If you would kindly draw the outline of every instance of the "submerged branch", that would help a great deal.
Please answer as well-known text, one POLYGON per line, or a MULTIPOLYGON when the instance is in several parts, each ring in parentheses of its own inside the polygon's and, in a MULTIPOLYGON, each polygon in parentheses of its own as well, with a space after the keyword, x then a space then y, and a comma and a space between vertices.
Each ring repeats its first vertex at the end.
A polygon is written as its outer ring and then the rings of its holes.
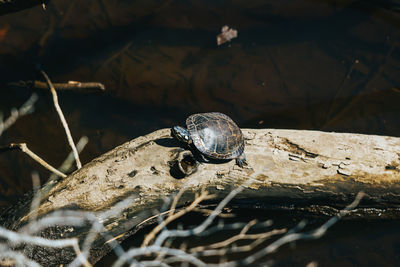
MULTIPOLYGON (((58 91, 70 91, 84 93, 100 92, 104 92, 105 90, 105 85, 99 82, 87 82, 71 81, 67 81, 69 82, 61 83, 53 83, 54 88, 58 91)), ((36 89, 48 90, 48 86, 46 82, 39 81, 35 80, 36 81, 22 81, 9 83, 8 85, 12 86, 23 87, 27 87, 31 88, 36 89)))

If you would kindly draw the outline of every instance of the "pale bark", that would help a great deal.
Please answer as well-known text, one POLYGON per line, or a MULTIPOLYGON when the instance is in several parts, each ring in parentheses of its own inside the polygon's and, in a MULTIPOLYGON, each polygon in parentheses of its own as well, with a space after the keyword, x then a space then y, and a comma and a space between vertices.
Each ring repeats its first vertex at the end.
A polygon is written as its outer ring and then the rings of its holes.
MULTIPOLYGON (((112 205, 129 195, 136 194, 135 205, 123 216, 105 224, 114 237, 129 231, 133 232, 140 227, 133 225, 130 230, 119 226, 144 211, 159 210, 165 198, 174 194, 184 186, 188 187, 181 199, 180 204, 193 199, 194 194, 205 188, 216 195, 216 202, 249 178, 255 179, 236 199, 246 199, 246 205, 273 205, 283 207, 302 204, 302 210, 321 212, 317 207, 341 207, 351 202, 357 192, 361 190, 367 194, 363 207, 368 207, 368 213, 375 210, 377 216, 398 217, 398 209, 400 202, 400 138, 394 137, 312 131, 263 129, 262 130, 248 129, 243 130, 246 140, 245 152, 249 166, 243 169, 236 166, 234 161, 217 164, 204 163, 199 166, 197 172, 187 177, 178 179, 171 176, 171 166, 181 150, 180 143, 170 137, 170 129, 162 129, 124 144, 97 158, 55 185, 45 194, 38 210, 38 216, 43 216, 52 211, 70 207, 91 211, 100 211, 109 209, 112 205)), ((18 229, 29 220, 29 198, 3 215, 3 222, 8 228, 18 229)), ((103 241, 96 242, 97 252, 92 255, 92 261, 101 258, 107 249, 102 250, 103 241)), ((50 236, 55 239, 60 233, 51 232, 50 236)), ((76 236, 83 236, 85 232, 76 231, 76 236)), ((38 253, 31 251, 31 257, 38 253)))

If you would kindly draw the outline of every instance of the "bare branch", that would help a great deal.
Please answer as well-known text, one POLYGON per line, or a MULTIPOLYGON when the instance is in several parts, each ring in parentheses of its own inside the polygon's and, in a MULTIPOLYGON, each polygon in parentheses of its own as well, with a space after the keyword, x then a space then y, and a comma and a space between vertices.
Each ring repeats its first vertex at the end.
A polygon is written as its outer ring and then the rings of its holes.
POLYGON ((175 249, 157 246, 153 245, 154 246, 150 246, 141 248, 133 248, 129 250, 124 254, 118 258, 118 259, 115 263, 114 261, 113 267, 116 267, 123 266, 125 262, 126 262, 132 258, 139 256, 144 255, 151 253, 162 253, 168 255, 172 255, 180 259, 180 260, 188 262, 196 266, 206 266, 206 264, 202 261, 195 257, 179 249, 175 249))
MULTIPOLYGON (((79 211, 72 211, 68 210, 64 211, 56 211, 51 214, 36 221, 31 221, 18 232, 19 233, 10 231, 4 229, 6 234, 2 235, 1 228, 0 229, 0 236, 4 236, 14 243, 19 242, 17 243, 25 242, 29 244, 34 244, 43 246, 60 247, 73 246, 77 256, 70 266, 79 266, 83 264, 86 266, 91 266, 87 259, 89 254, 89 250, 96 235, 100 233, 105 238, 111 238, 107 233, 107 229, 104 227, 103 222, 114 217, 119 215, 125 209, 132 205, 135 200, 133 196, 118 203, 109 210, 99 213, 79 211), (92 228, 83 244, 83 251, 81 251, 78 245, 78 239, 66 239, 50 240, 48 241, 42 238, 39 241, 31 238, 37 238, 33 234, 38 232, 46 228, 51 227, 56 225, 61 226, 85 226, 87 222, 91 222, 92 228), (61 241, 55 244, 51 244, 51 241, 61 241), (11 236, 11 238, 5 235, 7 234, 11 236)), ((117 242, 112 243, 112 244, 117 255, 123 255, 124 251, 117 242)))
POLYGON ((208 195, 207 191, 202 191, 201 195, 197 196, 193 202, 187 207, 180 211, 176 213, 173 213, 174 208, 167 218, 166 220, 162 221, 162 223, 157 226, 147 235, 146 236, 141 246, 142 247, 144 247, 148 245, 163 228, 171 222, 181 217, 191 211, 201 202, 205 200, 213 198, 213 195, 208 195))
MULTIPOLYGON (((211 244, 211 245, 195 247, 190 249, 190 253, 199 252, 203 252, 199 255, 205 255, 204 251, 207 249, 215 249, 220 248, 227 247, 233 243, 240 240, 249 240, 253 239, 257 240, 258 244, 262 241, 264 241, 268 238, 274 235, 279 234, 285 233, 287 229, 275 230, 266 233, 252 234, 246 234, 249 229, 258 221, 252 220, 244 227, 242 229, 240 233, 229 238, 223 241, 211 244)), ((228 252, 232 252, 224 249, 216 255, 223 255, 228 252)), ((238 250, 236 246, 235 252, 239 251, 241 252, 244 250, 238 250)), ((251 245, 253 246, 249 246, 249 250, 256 245, 251 245)))
MULTIPOLYGON (((99 82, 85 82, 73 81, 69 81, 65 83, 52 83, 55 89, 59 91, 70 91, 86 93, 99 92, 104 92, 105 90, 105 85, 99 82)), ((48 86, 46 82, 38 81, 34 80, 36 81, 20 81, 16 82, 8 83, 8 85, 20 87, 27 87, 31 88, 36 89, 48 90, 48 86)))
MULTIPOLYGON (((222 230, 235 230, 240 229, 246 226, 248 224, 246 223, 241 222, 237 222, 235 223, 229 224, 219 223, 216 225, 212 227, 211 227, 204 231, 198 234, 200 235, 197 236, 205 236, 210 235, 222 230)), ((272 225, 272 221, 270 220, 268 220, 266 221, 258 224, 254 227, 268 227, 272 225)))
POLYGON ((287 232, 286 228, 281 229, 276 229, 266 232, 257 234, 249 235, 237 235, 230 238, 224 241, 207 246, 197 247, 190 250, 191 254, 195 256, 224 256, 230 253, 239 253, 252 251, 254 249, 262 243, 273 236, 283 234, 287 232), (246 245, 238 246, 227 247, 223 247, 224 245, 228 246, 233 242, 240 240, 255 240, 251 243, 246 245), (211 247, 215 247, 219 249, 207 249, 211 247))
POLYGON ((32 244, 41 246, 57 248, 68 247, 72 247, 77 251, 79 251, 77 239, 73 238, 69 239, 66 239, 52 240, 36 236, 27 235, 22 233, 17 233, 13 231, 8 230, 2 227, 0 227, 0 235, 2 238, 6 238, 8 240, 13 244, 29 243, 32 244))
MULTIPOLYGON (((10 149, 19 149, 23 152, 27 154, 29 156, 34 160, 50 171, 59 176, 64 178, 67 176, 63 173, 62 173, 53 167, 37 155, 33 152, 27 147, 26 143, 12 143, 6 148, 10 149)), ((5 148, 2 148, 3 151, 5 148)))
POLYGON ((40 267, 40 265, 36 262, 29 259, 22 253, 21 253, 14 251, 7 246, 2 244, 0 244, 0 265, 3 266, 25 266, 40 267))
POLYGON ((30 219, 31 221, 35 221, 37 217, 37 211, 40 204, 41 199, 41 195, 39 190, 40 188, 40 178, 38 173, 37 172, 33 172, 31 176, 32 176, 32 182, 33 186, 34 196, 31 203, 31 209, 30 207, 31 212, 30 215, 30 219))
POLYGON ((257 180, 252 179, 254 178, 249 177, 247 181, 240 186, 231 191, 218 205, 207 219, 201 224, 193 229, 187 230, 165 230, 159 235, 154 244, 157 246, 161 246, 167 238, 172 237, 184 237, 201 233, 209 226, 227 204, 238 194, 243 191, 244 187, 257 180))
POLYGON ((55 89, 51 81, 47 75, 43 70, 39 70, 44 77, 45 78, 49 88, 50 88, 53 98, 54 105, 62 123, 69 143, 72 149, 76 161, 76 165, 79 170, 82 166, 81 161, 80 163, 79 155, 77 150, 67 123, 58 102, 58 97, 55 89))
POLYGON ((1 136, 3 132, 13 125, 19 117, 32 113, 34 109, 34 104, 37 100, 38 98, 37 94, 33 93, 27 101, 18 109, 13 109, 12 108, 10 117, 8 117, 4 122, 2 116, 0 116, 0 136, 1 136))
MULTIPOLYGON (((67 173, 71 171, 71 167, 75 160, 75 158, 72 150, 67 157, 57 170, 59 170, 64 173, 67 173)), ((82 136, 76 145, 77 150, 79 154, 80 154, 88 142, 88 138, 86 136, 82 136)), ((55 174, 51 174, 48 181, 45 186, 48 189, 46 190, 43 189, 43 193, 45 191, 47 192, 54 184, 58 176, 55 174)))
POLYGON ((321 226, 312 231, 305 233, 294 233, 288 232, 288 234, 277 240, 265 248, 243 260, 241 263, 245 264, 250 264, 268 254, 276 251, 280 247, 285 244, 298 240, 318 239, 325 234, 327 230, 339 220, 353 209, 358 206, 361 200, 365 194, 363 192, 359 192, 356 197, 354 201, 344 209, 342 210, 335 216, 330 219, 321 226))

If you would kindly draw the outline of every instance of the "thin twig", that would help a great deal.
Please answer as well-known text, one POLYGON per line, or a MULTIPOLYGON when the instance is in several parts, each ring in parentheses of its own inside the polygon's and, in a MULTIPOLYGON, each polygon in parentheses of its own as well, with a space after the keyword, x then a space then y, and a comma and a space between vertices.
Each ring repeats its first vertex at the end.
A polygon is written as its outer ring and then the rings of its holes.
MULTIPOLYGON (((87 260, 89 254, 89 250, 93 241, 97 234, 101 234, 104 239, 112 238, 103 224, 104 221, 120 216, 123 210, 131 206, 136 201, 134 196, 119 202, 107 211, 95 213, 85 211, 65 210, 54 211, 50 214, 35 221, 31 221, 17 232, 6 230, 0 227, 0 236, 4 236, 12 242, 17 244, 23 242, 31 244, 37 244, 43 246, 58 247, 73 246, 77 256, 69 266, 81 266, 79 265, 92 266, 87 260), (48 241, 46 239, 34 240, 29 237, 35 238, 34 234, 52 226, 72 226, 79 227, 86 226, 89 221, 92 227, 82 245, 84 251, 81 251, 78 245, 74 245, 74 241, 78 242, 77 239, 61 239, 48 241), (56 244, 51 244, 51 241, 58 243, 56 244)), ((116 242, 112 242, 110 245, 112 246, 117 256, 123 255, 125 252, 123 248, 116 242)))
POLYGON ((53 167, 37 155, 33 152, 27 147, 26 143, 11 143, 8 147, 8 149, 19 149, 23 152, 27 154, 29 156, 34 160, 50 171, 63 178, 67 177, 68 176, 59 171, 53 167))
MULTIPOLYGON (((122 211, 132 205, 135 201, 135 197, 132 196, 116 204, 113 208, 99 214, 94 217, 97 219, 92 220, 92 226, 82 245, 83 251, 81 255, 81 259, 77 257, 74 261, 69 264, 70 267, 80 266, 82 259, 86 259, 89 255, 90 248, 96 237, 100 233, 108 232, 107 231, 102 223, 107 219, 115 217, 122 213, 122 211)), ((115 252, 117 256, 122 255, 125 253, 124 249, 115 241, 110 244, 114 249, 114 253, 115 252)), ((103 237, 110 238, 109 234, 103 234, 103 237)))
MULTIPOLYGON (((60 166, 59 169, 63 172, 69 172, 74 161, 74 155, 72 150, 64 161, 60 166)), ((82 136, 77 143, 76 146, 78 153, 79 154, 80 154, 87 144, 89 140, 87 136, 82 136)))
POLYGON ((187 187, 186 183, 185 186, 182 187, 178 193, 174 198, 170 209, 171 210, 171 214, 170 212, 169 216, 172 216, 174 213, 179 200, 187 188, 187 187))
POLYGON ((298 240, 302 240, 317 239, 324 235, 328 229, 353 209, 358 206, 365 193, 359 192, 355 199, 352 203, 342 210, 335 216, 331 218, 321 226, 307 233, 293 233, 292 234, 290 230, 287 235, 285 235, 269 245, 265 248, 254 254, 249 256, 242 261, 241 264, 248 265, 253 263, 257 260, 265 256, 266 255, 276 251, 280 247, 285 244, 298 240))
MULTIPOLYGON (((58 180, 58 175, 54 173, 52 173, 49 178, 48 180, 38 192, 39 195, 40 193, 40 197, 45 196, 56 184, 58 180)), ((71 167, 75 160, 74 161, 74 156, 72 150, 67 157, 58 169, 61 173, 67 173, 70 171, 71 167)), ((81 152, 88 142, 88 138, 84 135, 78 142, 76 146, 79 154, 81 152)), ((62 177, 61 175, 62 178, 68 177, 66 176, 62 177)))
POLYGON ((1 244, 0 245, 0 265, 3 266, 25 266, 36 267, 40 267, 40 265, 34 261, 29 259, 29 258, 22 253, 21 253, 14 251, 5 245, 1 244))
POLYGON ((238 194, 243 191, 245 187, 249 185, 251 182, 256 181, 250 176, 247 181, 240 186, 232 190, 218 205, 207 219, 202 223, 193 229, 187 230, 169 230, 165 229, 157 238, 153 244, 157 246, 161 246, 167 238, 172 237, 185 237, 198 234, 202 232, 208 228, 217 216, 221 213, 223 208, 238 194))
MULTIPOLYGON (((192 211, 204 214, 206 216, 210 215, 213 211, 212 209, 202 208, 197 208, 197 207, 192 211)), ((232 213, 222 213, 218 215, 218 217, 223 218, 233 218, 237 216, 236 214, 232 213)))
POLYGON ((141 246, 142 247, 144 247, 148 245, 163 228, 171 222, 186 214, 191 211, 201 202, 205 200, 210 199, 214 197, 214 195, 210 195, 205 191, 203 191, 199 196, 194 199, 194 200, 189 206, 178 212, 173 214, 170 214, 170 216, 168 216, 166 220, 162 221, 162 223, 158 225, 147 235, 146 236, 141 246))
POLYGON ((79 170, 82 166, 81 161, 80 163, 79 155, 77 150, 67 123, 58 102, 58 97, 55 89, 51 81, 47 75, 43 70, 39 70, 44 77, 51 91, 53 98, 54 105, 56 109, 64 128, 67 136, 68 141, 72 149, 76 161, 76 165, 79 170))
POLYGON ((10 117, 8 117, 4 122, 1 114, 0 119, 0 136, 1 136, 3 132, 13 125, 19 117, 32 113, 34 109, 34 104, 37 100, 38 98, 37 94, 33 93, 27 101, 18 109, 13 109, 12 108, 10 117))
POLYGON ((124 263, 133 258, 142 255, 146 255, 150 253, 164 253, 170 255, 172 255, 182 260, 182 261, 186 261, 196 266, 207 266, 204 262, 197 258, 179 249, 168 248, 164 247, 156 246, 147 246, 149 247, 137 248, 133 248, 129 250, 124 254, 118 258, 118 260, 114 262, 113 267, 117 267, 125 265, 124 264, 124 263))
MULTIPOLYGON (((213 234, 222 230, 237 230, 242 228, 246 226, 247 224, 248 223, 241 222, 237 222, 230 224, 225 224, 221 222, 218 223, 218 224, 212 227, 211 227, 204 231, 198 234, 200 235, 197 236, 207 236, 213 234)), ((253 228, 261 228, 268 227, 272 225, 272 220, 268 220, 266 221, 258 224, 253 228)))
MULTIPOLYGON (((58 170, 59 170, 64 173, 66 173, 70 172, 75 159, 73 152, 72 150, 63 162, 59 167, 58 170)), ((80 154, 89 141, 87 137, 86 136, 82 136, 77 143, 76 146, 78 153, 79 154, 80 154)), ((54 174, 50 175, 48 182, 46 183, 48 184, 52 184, 57 178, 58 177, 54 174)))
MULTIPOLYGON (((69 82, 61 83, 53 83, 54 88, 58 91, 71 91, 85 93, 100 92, 104 92, 105 90, 105 85, 99 82, 87 82, 71 81, 67 81, 69 82)), ((12 86, 23 87, 27 87, 35 89, 44 89, 48 90, 48 86, 46 82, 39 81, 33 80, 35 81, 21 81, 8 83, 8 85, 12 86)))
POLYGON ((1 237, 6 239, 13 244, 28 243, 41 246, 57 248, 66 247, 73 247, 75 250, 78 246, 78 241, 76 238, 64 239, 60 239, 56 240, 43 238, 38 236, 33 236, 15 232, 13 231, 8 230, 2 227, 0 227, 0 235, 1 237))
POLYGON ((219 243, 216 243, 209 246, 197 247, 190 250, 194 256, 223 256, 229 253, 240 253, 252 251, 253 249, 273 236, 278 235, 285 234, 287 231, 286 227, 282 229, 275 229, 268 232, 256 234, 248 235, 237 235, 219 243), (239 246, 223 247, 225 245, 227 246, 233 242, 240 240, 255 240, 251 243, 246 245, 239 246), (214 246, 214 244, 216 249, 208 249, 208 247, 214 246))
MULTIPOLYGON (((257 220, 252 220, 244 227, 242 229, 239 234, 233 236, 227 239, 220 242, 214 243, 210 245, 204 246, 194 247, 190 249, 190 253, 196 252, 203 251, 206 249, 214 249, 224 247, 226 247, 239 240, 245 240, 258 239, 256 240, 265 239, 276 233, 272 231, 271 232, 255 234, 247 234, 251 227, 255 225, 257 222, 257 220)), ((280 230, 279 233, 282 233, 282 230, 280 230)), ((283 230, 283 233, 287 231, 283 230)))
POLYGON ((33 172, 31 176, 32 176, 32 180, 34 195, 31 203, 30 214, 30 221, 35 221, 37 217, 37 214, 38 208, 40 204, 41 199, 40 188, 40 178, 38 173, 37 172, 33 172))

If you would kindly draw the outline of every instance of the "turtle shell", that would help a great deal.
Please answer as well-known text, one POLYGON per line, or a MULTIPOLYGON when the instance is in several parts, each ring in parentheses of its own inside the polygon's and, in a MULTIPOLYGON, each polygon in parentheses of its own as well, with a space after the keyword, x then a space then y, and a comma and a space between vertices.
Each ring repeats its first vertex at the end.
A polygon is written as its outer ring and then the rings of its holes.
POLYGON ((195 114, 188 117, 186 121, 187 128, 194 145, 199 151, 207 156, 207 157, 217 159, 233 159, 238 157, 244 152, 244 139, 241 130, 231 118, 224 114, 216 112, 209 113, 195 114))

